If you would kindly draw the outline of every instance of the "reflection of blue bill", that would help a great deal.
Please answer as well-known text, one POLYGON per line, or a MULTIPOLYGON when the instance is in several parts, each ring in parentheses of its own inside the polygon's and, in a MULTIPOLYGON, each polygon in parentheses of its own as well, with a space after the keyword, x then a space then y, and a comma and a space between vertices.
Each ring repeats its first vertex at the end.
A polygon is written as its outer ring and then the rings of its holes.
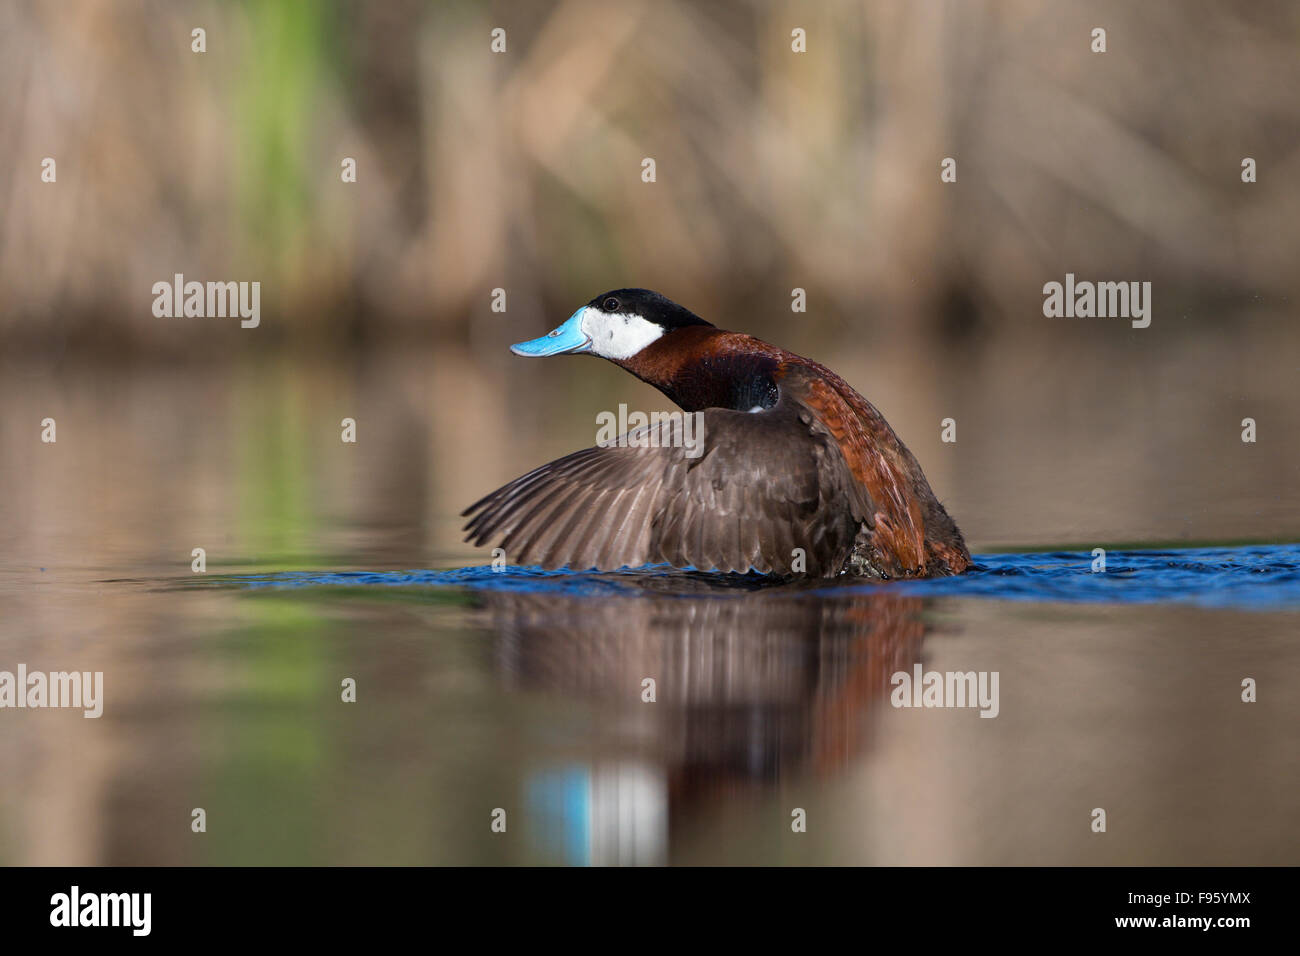
POLYGON ((639 764, 617 764, 594 766, 574 765, 546 769, 532 776, 526 787, 530 823, 540 849, 570 865, 659 865, 667 859, 667 791, 661 769, 639 764))
POLYGON ((527 783, 527 802, 531 816, 536 822, 535 832, 538 844, 550 855, 557 856, 567 865, 591 865, 591 769, 580 764, 571 767, 548 769, 535 774, 527 783))

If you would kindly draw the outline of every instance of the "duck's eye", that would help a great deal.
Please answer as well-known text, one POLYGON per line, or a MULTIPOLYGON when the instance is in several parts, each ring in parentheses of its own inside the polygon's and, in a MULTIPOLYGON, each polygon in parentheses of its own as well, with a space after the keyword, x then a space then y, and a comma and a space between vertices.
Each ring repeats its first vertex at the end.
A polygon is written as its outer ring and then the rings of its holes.
POLYGON ((620 307, 620 301, 615 297, 608 297, 602 305, 603 310, 610 313, 617 312, 620 307))

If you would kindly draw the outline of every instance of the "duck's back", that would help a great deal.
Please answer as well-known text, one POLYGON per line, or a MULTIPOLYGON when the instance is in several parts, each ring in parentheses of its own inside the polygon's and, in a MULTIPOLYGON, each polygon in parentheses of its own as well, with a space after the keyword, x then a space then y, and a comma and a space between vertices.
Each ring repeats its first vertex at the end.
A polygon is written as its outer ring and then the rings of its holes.
POLYGON ((834 372, 809 359, 787 353, 782 387, 796 393, 827 429, 845 458, 845 465, 871 501, 844 571, 880 577, 932 576, 961 573, 971 565, 970 555, 959 529, 934 494, 918 462, 877 409, 834 372))

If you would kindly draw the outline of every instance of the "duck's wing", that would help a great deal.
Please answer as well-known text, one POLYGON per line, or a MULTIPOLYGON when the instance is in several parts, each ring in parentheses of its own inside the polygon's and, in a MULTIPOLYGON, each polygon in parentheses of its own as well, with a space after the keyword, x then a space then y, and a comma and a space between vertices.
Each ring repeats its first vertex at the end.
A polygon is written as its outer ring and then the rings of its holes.
POLYGON ((831 576, 840 571, 860 525, 876 512, 860 483, 855 480, 834 437, 810 407, 793 394, 785 393, 774 408, 750 413, 714 408, 696 414, 696 434, 685 433, 680 419, 641 429, 612 443, 579 451, 529 472, 466 509, 468 540, 476 546, 498 540, 510 564, 609 570, 658 563, 707 570, 831 576), (700 443, 693 449, 684 439, 692 437, 700 443))

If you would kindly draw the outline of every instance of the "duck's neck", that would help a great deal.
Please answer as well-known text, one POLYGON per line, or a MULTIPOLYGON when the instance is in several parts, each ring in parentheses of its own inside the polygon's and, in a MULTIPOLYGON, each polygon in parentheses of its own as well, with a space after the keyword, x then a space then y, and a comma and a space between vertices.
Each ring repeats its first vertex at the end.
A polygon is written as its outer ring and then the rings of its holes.
POLYGON ((746 411, 775 404, 777 399, 776 383, 783 354, 779 349, 746 335, 704 326, 675 329, 628 359, 615 360, 618 364, 643 381, 655 387, 685 411, 696 411, 715 407, 746 411))

